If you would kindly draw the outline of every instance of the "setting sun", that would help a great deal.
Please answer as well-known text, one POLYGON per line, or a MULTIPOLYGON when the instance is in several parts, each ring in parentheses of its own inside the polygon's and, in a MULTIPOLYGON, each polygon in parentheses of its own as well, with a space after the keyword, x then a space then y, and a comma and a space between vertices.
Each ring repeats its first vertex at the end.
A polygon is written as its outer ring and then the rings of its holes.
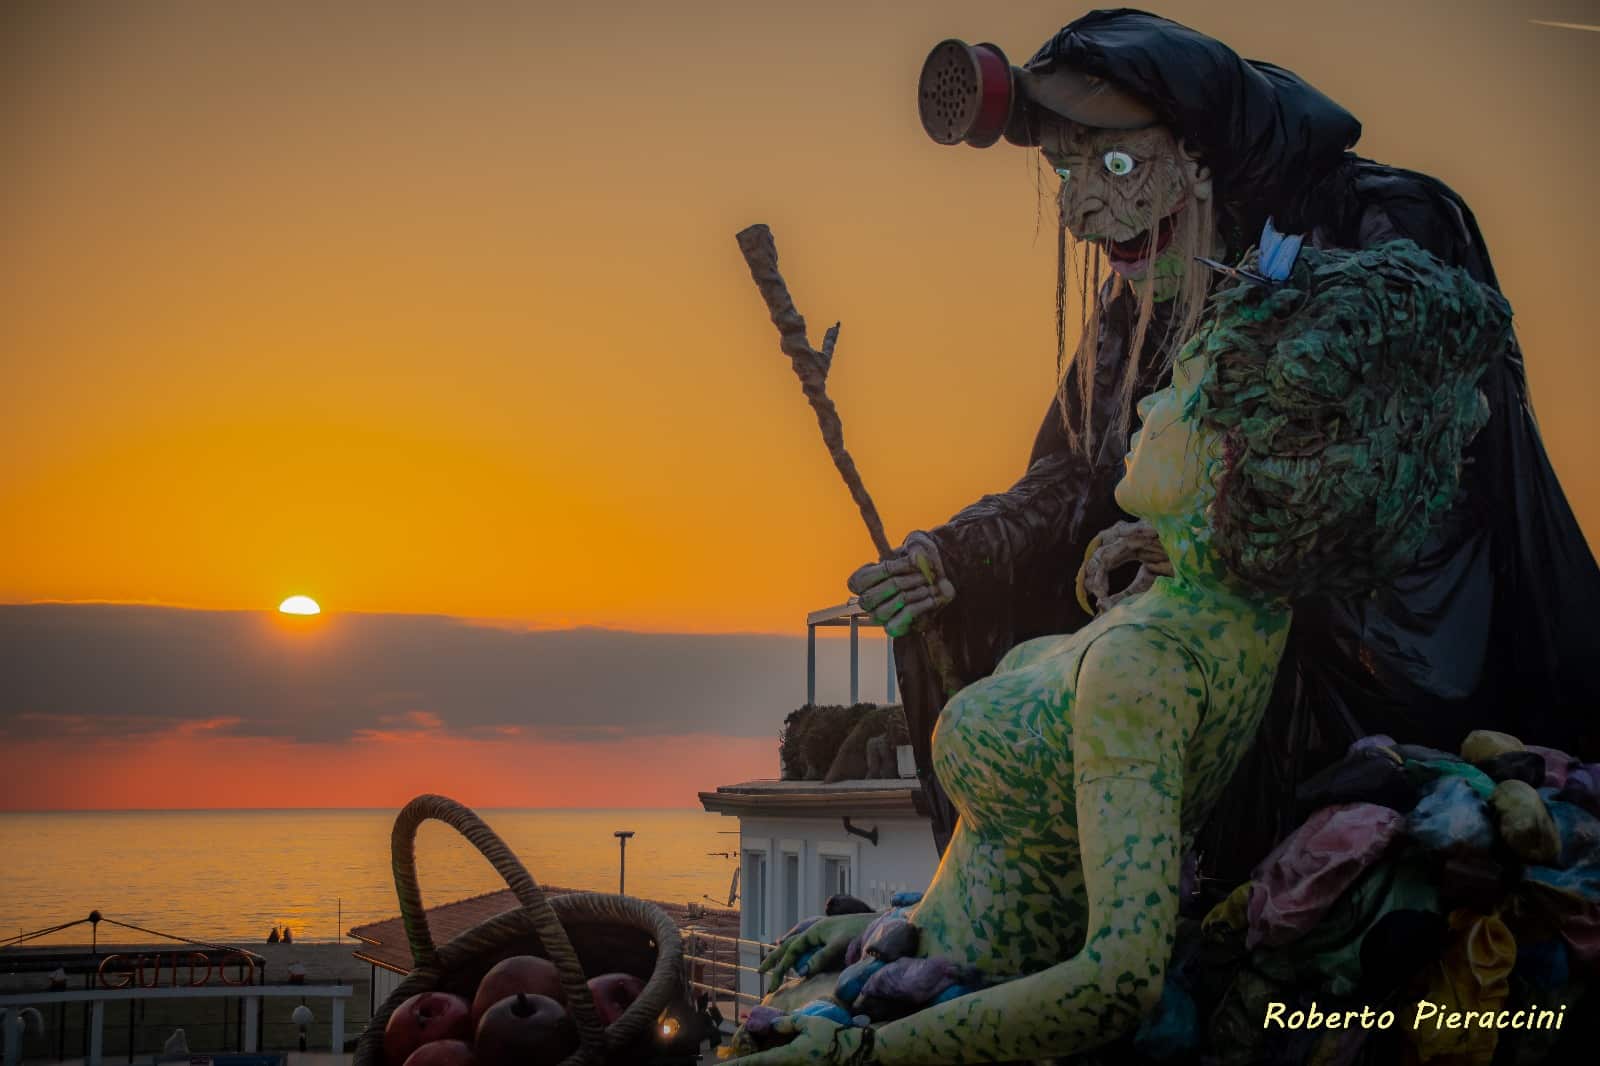
POLYGON ((321 614, 321 609, 316 601, 306 595, 293 595, 282 601, 278 607, 279 613, 308 616, 321 614))

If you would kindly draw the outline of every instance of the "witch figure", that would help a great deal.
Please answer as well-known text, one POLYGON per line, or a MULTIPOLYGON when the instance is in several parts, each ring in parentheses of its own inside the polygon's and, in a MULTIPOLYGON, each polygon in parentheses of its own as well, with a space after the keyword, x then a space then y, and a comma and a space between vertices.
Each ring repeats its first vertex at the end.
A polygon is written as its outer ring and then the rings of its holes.
MULTIPOLYGON (((891 635, 921 784, 932 803, 938 847, 946 848, 957 817, 934 771, 931 736, 950 693, 930 664, 916 630, 935 627, 952 653, 962 685, 986 678, 1009 650, 1034 637, 1078 630, 1094 617, 1084 584, 1110 605, 1108 573, 1132 574, 1136 590, 1170 569, 1155 535, 1114 498, 1135 402, 1171 381, 1173 355, 1192 332, 1224 268, 1254 248, 1361 249, 1402 238, 1491 288, 1498 286, 1472 211, 1440 181, 1352 154, 1361 126, 1354 116, 1299 77, 1270 63, 1243 60, 1224 44, 1164 18, 1126 9, 1092 12, 1063 27, 1019 69, 994 45, 939 44, 925 64, 918 99, 926 132, 941 143, 986 147, 1002 140, 1032 148, 1060 179, 1057 306, 1059 389, 1046 412, 1024 475, 1006 492, 985 497, 935 529, 909 534, 898 553, 852 574, 849 587, 891 635), (1067 352, 1072 316, 1082 338, 1067 352)), ((1404 570, 1360 594, 1301 589, 1268 707, 1254 742, 1196 844, 1203 873, 1240 879, 1289 828, 1292 788, 1366 734, 1388 734, 1452 752, 1473 728, 1507 729, 1590 760, 1600 759, 1600 684, 1591 664, 1600 658, 1600 573, 1550 465, 1529 403, 1521 349, 1508 333, 1482 380, 1492 418, 1467 452, 1462 491, 1404 570)), ((1317 536, 1305 516, 1290 509, 1253 516, 1284 541, 1317 536)))

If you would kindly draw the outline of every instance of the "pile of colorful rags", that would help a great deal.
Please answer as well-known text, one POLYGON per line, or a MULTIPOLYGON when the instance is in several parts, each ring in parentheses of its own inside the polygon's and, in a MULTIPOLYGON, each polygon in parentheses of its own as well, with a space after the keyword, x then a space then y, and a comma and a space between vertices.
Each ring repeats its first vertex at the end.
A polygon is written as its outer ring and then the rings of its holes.
MULTIPOLYGON (((1522 1066, 1592 1062, 1600 1042, 1600 766, 1500 733, 1477 730, 1453 754, 1377 736, 1358 739, 1342 760, 1301 784, 1295 795, 1301 824, 1258 865, 1250 880, 1208 904, 1186 856, 1180 925, 1159 1005, 1134 1034, 1067 1061, 1072 1066, 1522 1066)), ((848 1025, 879 1024, 993 982, 970 968, 916 956, 916 931, 903 910, 917 898, 908 894, 849 946, 835 997, 797 1008, 848 1025)), ((757 1006, 734 1041, 742 1053, 784 1041, 771 1028, 789 1011, 757 1006)))
POLYGON ((1232 893, 1183 924, 1158 1011, 1118 1051, 1118 1062, 1348 1066, 1399 1063, 1435 1066, 1506 1066, 1593 1061, 1600 1020, 1600 767, 1501 733, 1470 733, 1457 755, 1371 736, 1354 743, 1343 760, 1307 781, 1296 791, 1301 824, 1232 893))

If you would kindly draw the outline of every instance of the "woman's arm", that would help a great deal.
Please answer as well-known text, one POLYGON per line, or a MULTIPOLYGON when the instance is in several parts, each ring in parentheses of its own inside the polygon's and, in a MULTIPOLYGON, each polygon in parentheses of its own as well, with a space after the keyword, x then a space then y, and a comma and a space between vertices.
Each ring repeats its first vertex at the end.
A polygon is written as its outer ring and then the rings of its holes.
POLYGON ((835 915, 819 919, 801 933, 789 937, 763 959, 759 972, 772 974, 768 993, 776 992, 783 983, 789 972, 800 959, 815 951, 806 973, 812 974, 841 969, 850 941, 865 931, 880 914, 874 913, 835 915))
POLYGON ((1180 854, 1180 811, 1184 749, 1205 697, 1205 683, 1187 651, 1157 631, 1126 625, 1098 637, 1083 658, 1071 714, 1078 829, 1089 908, 1089 932, 1080 954, 1044 971, 950 1001, 886 1026, 875 1033, 872 1061, 888 1064, 982 1063, 1075 1053, 1129 1032, 1158 1001, 1175 930, 1180 854))

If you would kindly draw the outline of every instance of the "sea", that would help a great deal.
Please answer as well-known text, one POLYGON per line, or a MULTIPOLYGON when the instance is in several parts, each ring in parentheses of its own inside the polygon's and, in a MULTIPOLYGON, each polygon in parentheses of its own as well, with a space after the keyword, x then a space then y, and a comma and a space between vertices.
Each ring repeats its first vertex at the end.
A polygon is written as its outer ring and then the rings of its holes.
MULTIPOLYGON (((168 935, 209 942, 261 942, 273 928, 289 927, 298 942, 336 942, 352 927, 398 915, 390 853, 394 809, 243 810, 0 813, 0 941, 87 917, 94 909, 109 919, 168 935)), ((540 884, 615 893, 623 876, 627 894, 672 903, 728 904, 738 848, 737 820, 698 810, 650 809, 487 809, 476 812, 497 832, 540 884), (630 831, 623 868, 616 831, 630 831)), ((432 906, 504 888, 502 878, 464 838, 440 822, 426 822, 418 831, 416 854, 424 904, 432 906)), ((82 923, 32 941, 30 945, 88 944, 91 926, 82 923)), ((98 930, 99 943, 152 943, 158 938, 103 923, 98 930)))

